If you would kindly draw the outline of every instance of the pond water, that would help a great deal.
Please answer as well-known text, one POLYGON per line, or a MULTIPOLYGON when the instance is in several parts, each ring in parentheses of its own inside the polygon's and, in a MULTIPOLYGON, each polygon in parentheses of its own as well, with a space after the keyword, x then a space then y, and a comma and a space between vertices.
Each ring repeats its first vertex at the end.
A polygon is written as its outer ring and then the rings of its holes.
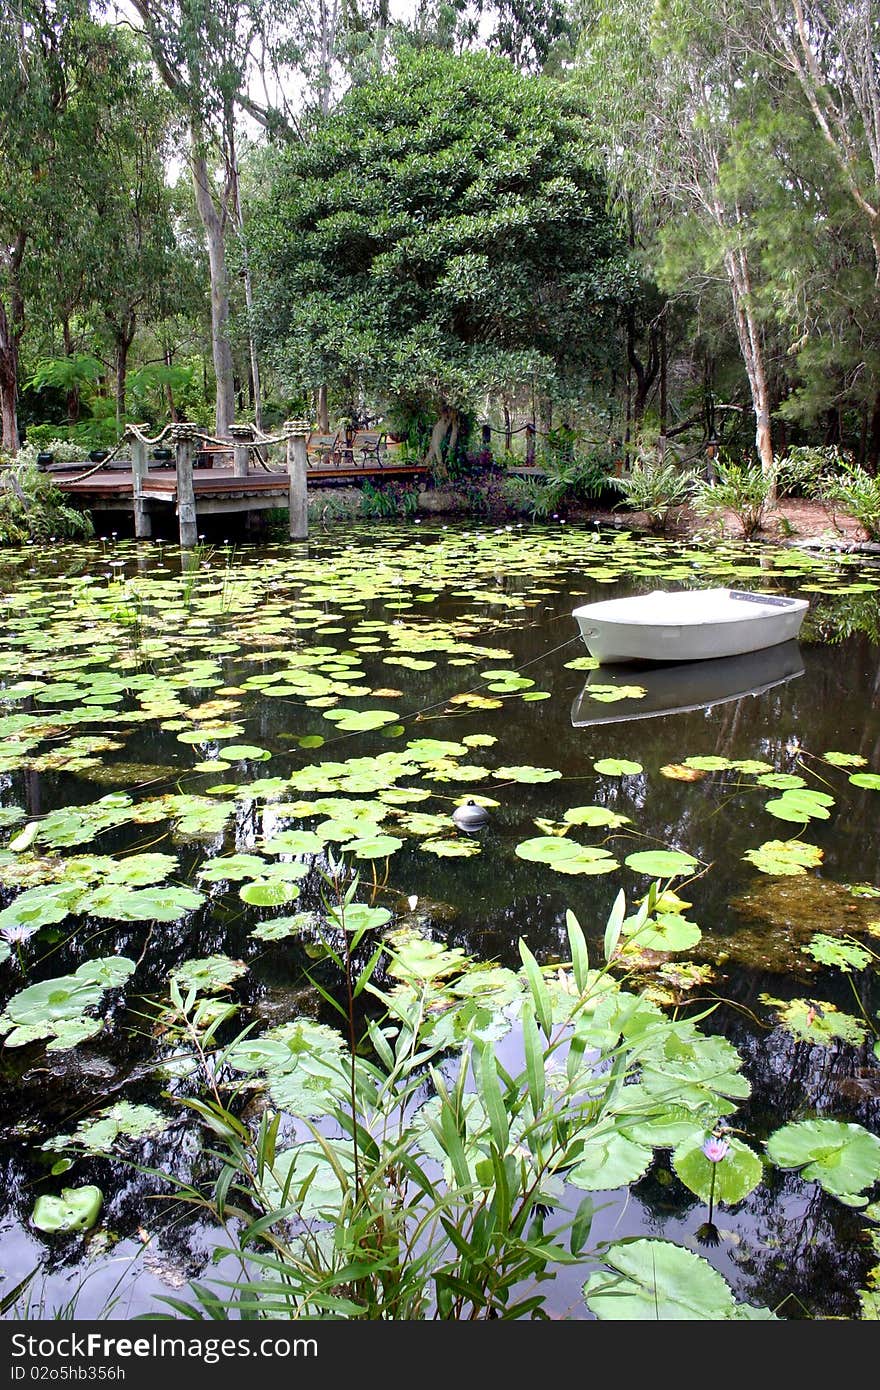
MULTIPOLYGON (((112 540, 7 555, 0 560, 0 931, 2 1239, 0 1298, 34 1272, 8 1315, 132 1318, 206 1273, 217 1234, 168 1199, 158 1171, 199 1178, 206 1170, 196 1118, 174 1103, 173 1043, 155 1023, 174 971, 201 960, 200 988, 236 1000, 236 1026, 264 1030, 299 1016, 333 1022, 309 976, 315 954, 305 918, 318 907, 326 852, 351 844, 364 896, 443 944, 518 970, 520 937, 542 963, 567 959, 566 910, 576 913, 595 959, 618 891, 634 906, 655 878, 670 883, 687 905, 671 915, 670 938, 627 962, 634 984, 667 1010, 697 1015, 739 1049, 752 1093, 736 1110, 735 1130, 756 1148, 785 1122, 824 1116, 880 1132, 877 971, 880 929, 880 565, 855 555, 729 543, 698 547, 567 526, 502 528, 379 523, 318 533, 307 546, 201 547, 183 559, 173 546, 112 540), (570 612, 590 600, 652 589, 724 584, 810 598, 800 642, 719 674, 714 685, 593 669, 570 612), (101 1222, 85 1235, 45 1234, 30 1221, 38 1198, 86 1183, 102 1189, 101 1222), (132 970, 79 981, 81 1007, 15 1009, 23 989, 88 967, 96 959, 132 970), (476 834, 458 831, 451 812, 470 797, 487 806, 488 824, 476 834), (143 1134, 126 1134, 125 1104, 155 1111, 143 1134), (815 937, 862 946, 849 959, 815 937), (103 1118, 72 1150, 62 1138, 103 1118), (651 858, 650 851, 677 851, 691 859, 651 858)), ((791 1318, 861 1317, 859 1295, 879 1257, 871 1238, 878 1210, 849 1205, 800 1172, 767 1165, 760 1186, 705 1229, 706 1210, 660 1152, 637 1183, 597 1194, 596 1238, 664 1235, 710 1260, 741 1299, 791 1318)), ((560 1315, 586 1319, 581 1271, 559 1279, 551 1303, 560 1315)))

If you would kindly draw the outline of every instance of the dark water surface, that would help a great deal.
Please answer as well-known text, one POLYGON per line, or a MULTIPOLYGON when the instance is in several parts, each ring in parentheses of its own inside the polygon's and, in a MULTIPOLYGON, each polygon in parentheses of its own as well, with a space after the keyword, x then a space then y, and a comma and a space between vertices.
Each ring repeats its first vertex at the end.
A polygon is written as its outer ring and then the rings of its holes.
MULTIPOLYGON (((154 1066, 170 1049, 153 1026, 147 1001, 167 998, 169 973, 188 960, 220 953, 248 966, 232 987, 243 1023, 271 1026, 302 1014, 331 1021, 305 974, 311 963, 303 940, 265 941, 251 934, 260 923, 319 904, 318 855, 295 903, 244 902, 239 883, 199 879, 206 860, 259 849, 276 829, 313 828, 328 814, 289 809, 328 796, 371 801, 382 787, 382 758, 426 738, 462 747, 396 784, 431 793, 394 809, 443 818, 431 826, 390 818, 382 828, 404 842, 392 858, 358 865, 396 917, 478 958, 518 968, 521 936, 541 962, 567 959, 565 910, 575 911, 598 962, 606 918, 621 887, 633 905, 652 881, 623 862, 634 850, 682 849, 699 861, 694 875, 674 881, 703 936, 691 950, 640 964, 638 984, 666 1007, 696 1014, 717 1005, 702 1027, 727 1036, 742 1054, 753 1095, 735 1112, 736 1131, 756 1146, 785 1121, 823 1115, 880 1132, 877 970, 823 967, 802 949, 817 932, 853 934, 880 951, 880 790, 850 783, 851 772, 880 773, 880 565, 855 556, 742 546, 686 547, 576 529, 375 526, 316 534, 309 546, 203 550, 182 560, 171 547, 111 541, 0 560, 0 888, 4 907, 46 878, 45 859, 161 853, 177 857, 171 883, 200 890, 206 902, 170 921, 65 917, 15 946, 0 968, 0 1006, 33 982, 69 973, 95 957, 127 956, 138 964, 131 981, 111 997, 103 1031, 73 1047, 47 1051, 45 1040, 2 1048, 0 1298, 36 1267, 35 1279, 10 1315, 53 1316, 71 1298, 74 1317, 133 1317, 206 1272, 214 1234, 161 1196, 168 1189, 149 1170, 203 1176, 199 1130, 163 1095, 177 1084, 154 1066), (696 689, 692 677, 645 678, 641 700, 593 698, 627 673, 591 672, 570 611, 588 601, 652 588, 720 585, 807 596, 812 603, 798 644, 721 673, 712 688, 696 689), (169 1116, 168 1128, 53 1175, 45 1143, 120 1099, 154 1105, 169 1116), (575 839, 610 851, 620 867, 602 876, 564 875, 514 852, 576 806, 599 806, 626 818, 618 827, 574 827, 575 839), (93 1181, 105 1194, 101 1224, 87 1236, 44 1235, 29 1222, 37 1196, 93 1181), (766 810, 779 793, 730 763, 744 759, 796 777, 833 798, 826 817, 795 825, 766 810), (861 1042, 803 1039, 783 1021, 786 1002, 805 999, 856 1018, 861 1042), (150 814, 66 835, 56 813, 123 793, 150 814), (767 842, 798 839, 821 851, 821 861, 798 876, 764 872, 745 856, 767 842), (450 812, 467 796, 489 799, 489 824, 475 836, 456 831, 450 812), (9 848, 25 825, 55 826, 54 841, 9 848), (385 728, 358 728, 363 711, 388 711, 385 728), (601 759, 626 759, 638 772, 596 771, 601 759), (320 786, 322 767, 363 760, 320 786), (225 747, 246 752, 210 771, 225 747), (677 980, 669 965, 706 968, 677 980), (828 751, 864 760, 836 765, 828 751), (719 758, 708 770, 686 760, 719 758)), ((867 1219, 797 1174, 767 1166, 764 1182, 736 1208, 716 1212, 717 1243, 706 1243, 706 1210, 660 1156, 631 1191, 598 1193, 594 1237, 666 1236, 708 1258, 742 1299, 792 1318, 860 1318, 859 1292, 876 1260, 867 1219)), ((584 1319, 583 1272, 560 1278, 550 1304, 561 1314, 584 1319)), ((516 1053, 513 1037, 498 1049, 503 1061, 516 1053)))

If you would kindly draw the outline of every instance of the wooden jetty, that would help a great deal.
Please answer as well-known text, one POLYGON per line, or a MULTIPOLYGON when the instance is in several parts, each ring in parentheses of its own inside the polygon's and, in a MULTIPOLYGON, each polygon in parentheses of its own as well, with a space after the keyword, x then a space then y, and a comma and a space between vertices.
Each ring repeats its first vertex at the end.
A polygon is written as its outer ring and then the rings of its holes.
POLYGON ((402 463, 378 453, 357 460, 352 450, 331 455, 307 450, 311 426, 302 421, 288 421, 278 436, 263 436, 248 426, 232 426, 230 441, 213 440, 192 423, 170 426, 154 439, 147 438, 140 427, 129 426, 117 451, 89 468, 81 464, 52 465, 53 481, 66 496, 93 512, 120 511, 133 513, 136 537, 150 538, 153 517, 172 509, 177 518, 181 546, 187 548, 197 544, 199 515, 246 514, 265 509, 287 508, 290 539, 308 539, 308 488, 378 479, 424 478, 429 470, 425 465, 402 463), (286 466, 278 468, 265 463, 267 446, 285 444, 286 466), (130 447, 130 459, 120 455, 123 445, 130 447))

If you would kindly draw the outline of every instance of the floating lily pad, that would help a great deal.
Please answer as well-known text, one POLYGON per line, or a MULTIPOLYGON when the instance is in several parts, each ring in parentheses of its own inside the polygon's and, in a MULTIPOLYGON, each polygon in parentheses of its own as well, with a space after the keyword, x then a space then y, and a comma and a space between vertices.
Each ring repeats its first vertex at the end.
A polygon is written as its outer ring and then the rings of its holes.
POLYGON ((219 954, 189 961, 172 971, 171 978, 178 986, 183 993, 193 989, 200 993, 211 993, 217 990, 228 990, 234 981, 246 973, 248 967, 242 962, 219 954))
POLYGON ((642 764, 632 760, 613 758, 602 758, 593 763, 594 770, 602 775, 615 776, 627 776, 640 774, 643 770, 642 764))
POLYGON ((813 937, 802 949, 819 963, 834 966, 846 972, 866 969, 875 958, 873 954, 851 938, 832 937, 821 933, 813 937))
POLYGON ((874 773, 853 773, 848 779, 850 784, 861 788, 865 788, 875 790, 880 790, 880 774, 874 773))
POLYGON ((86 1231, 97 1223, 103 1201, 102 1189, 92 1185, 85 1185, 78 1188, 64 1188, 60 1197, 42 1195, 37 1199, 31 1220, 34 1226, 47 1234, 63 1234, 86 1231))
POLYGON ((823 851, 818 847, 796 839, 787 841, 772 840, 765 842, 756 849, 746 851, 742 857, 764 873, 788 876, 805 874, 809 868, 817 867, 822 861, 823 851))
POLYGON ((569 825, 584 825, 592 827, 600 827, 617 828, 631 822, 629 817, 612 811, 605 807, 592 805, 572 807, 565 811, 563 818, 564 822, 569 825))
POLYGON ((590 1276, 583 1289, 587 1306, 599 1320, 649 1321, 666 1320, 727 1320, 743 1318, 774 1318, 770 1311, 736 1304, 732 1290, 723 1277, 705 1260, 688 1250, 669 1241, 640 1238, 610 1246, 602 1256, 609 1269, 590 1276))
POLYGON ((823 1189, 849 1206, 862 1207, 867 1205, 867 1193, 880 1178, 880 1139, 860 1125, 828 1119, 812 1119, 788 1124, 770 1136, 766 1146, 767 1156, 779 1168, 799 1170, 805 1180, 818 1182, 823 1189))
POLYGON ((647 874, 655 878, 670 878, 691 873, 698 865, 698 861, 692 856, 682 851, 674 850, 649 850, 634 852, 626 857, 625 864, 637 872, 647 874))
POLYGON ((492 775, 501 780, 529 784, 536 784, 549 782, 561 778, 561 772, 549 768, 526 766, 505 766, 495 769, 492 775))
POLYGON ((763 1176, 763 1166, 761 1160, 746 1144, 732 1136, 725 1136, 726 1153, 719 1161, 710 1161, 703 1149, 704 1134, 688 1138, 674 1150, 671 1159, 673 1168, 680 1180, 702 1201, 707 1203, 713 1198, 717 1202, 731 1207, 741 1201, 759 1185, 763 1176))
POLYGON ((827 820, 830 815, 829 807, 834 806, 834 798, 828 794, 804 787, 785 791, 781 798, 773 799, 765 803, 765 809, 778 818, 788 821, 804 823, 813 818, 827 820))
POLYGON ((620 866, 609 851, 599 848, 582 846, 566 838, 546 836, 523 841, 516 846, 515 853, 522 859, 547 865, 557 872, 572 875, 599 875, 611 872, 620 866))

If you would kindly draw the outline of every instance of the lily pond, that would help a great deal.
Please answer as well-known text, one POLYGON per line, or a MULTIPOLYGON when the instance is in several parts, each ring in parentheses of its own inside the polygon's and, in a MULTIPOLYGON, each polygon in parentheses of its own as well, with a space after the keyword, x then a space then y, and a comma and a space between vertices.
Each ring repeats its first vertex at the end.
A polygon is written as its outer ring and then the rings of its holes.
MULTIPOLYGON (((492 967, 492 987, 503 992, 523 971, 522 940, 549 980, 571 960, 567 913, 581 924, 591 967, 605 966, 607 923, 622 890, 627 911, 606 970, 656 1011, 733 1045, 742 1063, 727 1076, 720 1152, 736 1159, 725 1187, 724 1163, 697 1156, 718 1181, 712 1212, 680 1128, 616 1136, 578 1164, 558 1202, 594 1201, 590 1245, 636 1238, 668 1239, 719 1272, 736 1301, 787 1319, 876 1318, 880 1243, 880 990, 880 562, 866 555, 729 542, 698 546, 573 525, 496 527, 420 522, 322 530, 305 545, 175 547, 113 538, 0 557, 0 977, 2 1212, 0 1291, 7 1317, 160 1315, 222 1270, 224 1233, 175 1198, 173 1181, 211 1183, 213 1137, 183 1100, 194 1093, 169 1012, 173 993, 198 999, 227 1042, 243 1030, 267 1046, 237 1053, 246 1116, 268 1105, 320 1119, 321 1067, 294 1066, 293 1038, 330 1052, 342 1042, 330 997, 340 985, 318 928, 329 864, 355 870, 362 925, 398 940, 450 980, 465 957, 492 967), (723 585, 810 599, 799 642, 734 664, 706 686, 694 673, 598 670, 580 639, 571 609, 592 600, 658 588, 723 585), (653 883, 661 895, 648 932, 630 927, 653 883), (488 813, 482 827, 461 829, 452 814, 470 800, 488 813)), ((554 1316, 587 1320, 607 1314, 582 1294, 591 1266, 559 1270, 546 1304, 554 1316)), ((513 1068, 520 1045, 515 1029, 494 1041, 500 1064, 513 1068)), ((701 1085, 699 1058, 682 1065, 682 1084, 701 1085)))

